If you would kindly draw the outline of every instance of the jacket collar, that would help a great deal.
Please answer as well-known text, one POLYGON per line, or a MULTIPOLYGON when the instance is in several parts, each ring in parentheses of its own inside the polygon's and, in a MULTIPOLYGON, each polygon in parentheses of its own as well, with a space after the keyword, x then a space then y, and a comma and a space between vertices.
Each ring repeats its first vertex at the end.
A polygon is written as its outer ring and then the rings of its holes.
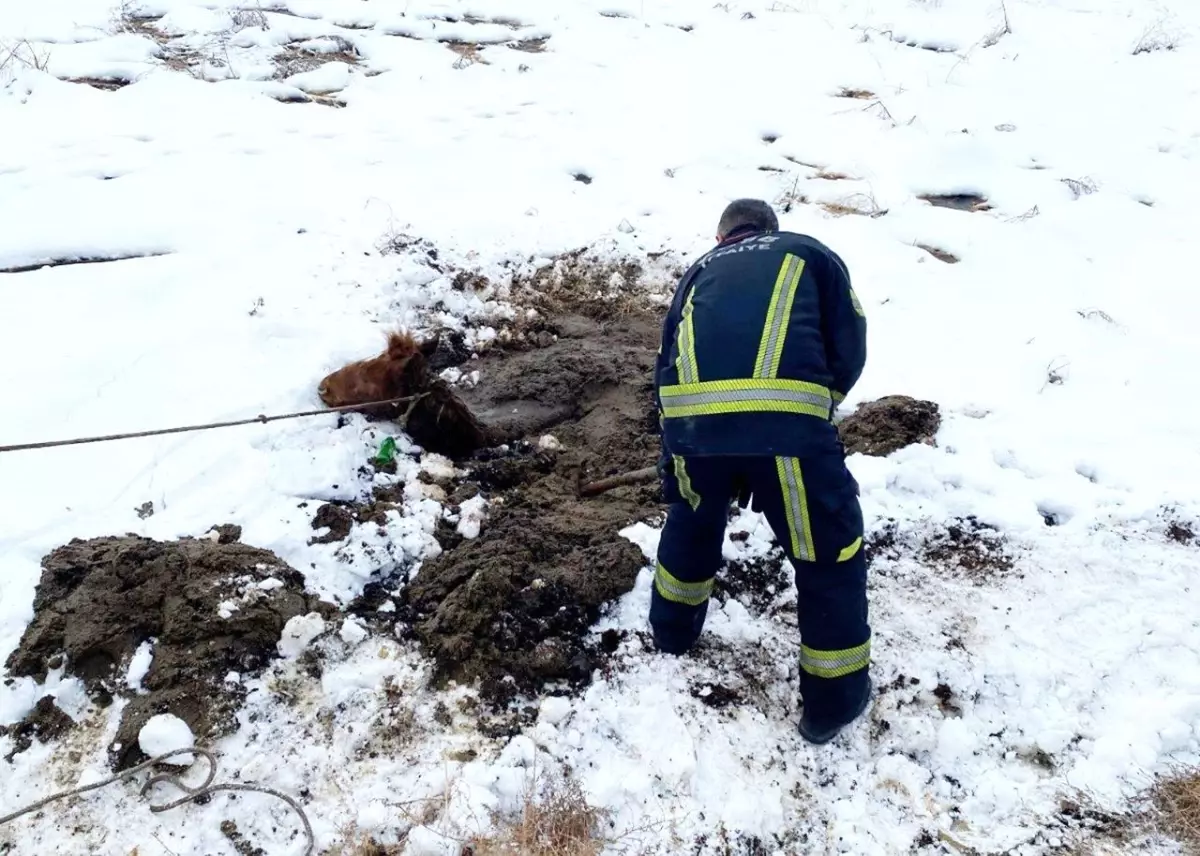
POLYGON ((753 226, 742 226, 730 232, 717 246, 727 246, 745 239, 759 232, 757 228, 753 226))

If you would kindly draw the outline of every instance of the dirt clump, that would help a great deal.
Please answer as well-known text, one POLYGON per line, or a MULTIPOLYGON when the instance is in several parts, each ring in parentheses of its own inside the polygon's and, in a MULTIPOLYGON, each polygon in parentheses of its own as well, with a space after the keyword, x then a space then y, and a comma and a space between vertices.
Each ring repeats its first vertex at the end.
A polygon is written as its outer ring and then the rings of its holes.
POLYGON ((838 429, 847 454, 861 453, 866 455, 884 457, 902 448, 917 443, 932 444, 941 423, 940 409, 936 403, 899 395, 891 395, 861 405, 841 420, 838 429))
POLYGON ((56 705, 53 697, 45 696, 39 700, 32 711, 20 721, 10 726, 0 726, 0 736, 11 736, 15 745, 11 751, 4 760, 11 763, 14 757, 30 748, 34 739, 47 743, 59 738, 74 725, 74 721, 56 705))
POLYGON ((435 660, 441 677, 479 682, 485 699, 500 703, 550 682, 586 683, 604 652, 586 638, 604 605, 629 591, 646 560, 639 549, 617 532, 661 510, 658 485, 624 487, 594 499, 578 498, 579 483, 651 465, 659 453, 651 374, 659 336, 659 320, 648 313, 628 313, 617 320, 601 321, 575 314, 550 318, 554 342, 539 348, 488 352, 476 362, 481 383, 461 395, 504 446, 478 454, 467 478, 482 487, 492 500, 482 532, 423 564, 401 595, 399 615, 435 660), (554 443, 529 440, 552 430, 554 443))
POLYGON ((152 644, 152 662, 141 683, 144 692, 130 693, 109 756, 118 769, 126 769, 144 759, 137 742, 139 730, 152 715, 169 712, 185 720, 200 741, 230 733, 236 726, 234 714, 244 695, 241 683, 225 681, 230 672, 245 676, 260 673, 274 657, 284 624, 292 617, 331 609, 305 593, 303 576, 269 551, 205 537, 166 542, 130 535, 73 540, 45 555, 34 601, 34 617, 6 664, 11 675, 45 681, 48 670, 59 665, 82 681, 92 701, 106 707, 118 693, 127 692, 124 673, 142 643, 152 644))
POLYGON ((324 503, 318 507, 311 522, 312 530, 329 529, 327 533, 310 538, 309 544, 326 544, 346 541, 355 525, 372 523, 382 528, 388 524, 388 512, 402 508, 402 498, 403 484, 389 486, 375 486, 369 499, 363 502, 352 502, 337 500, 324 503))

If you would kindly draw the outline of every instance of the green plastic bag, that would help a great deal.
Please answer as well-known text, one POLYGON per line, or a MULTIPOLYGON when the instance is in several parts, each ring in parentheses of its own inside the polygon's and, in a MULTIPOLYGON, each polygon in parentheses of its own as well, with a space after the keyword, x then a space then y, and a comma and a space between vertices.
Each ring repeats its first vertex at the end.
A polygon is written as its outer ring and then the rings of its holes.
POLYGON ((396 458, 397 450, 396 443, 393 437, 388 436, 384 439, 377 454, 371 461, 377 466, 386 466, 394 462, 396 458))

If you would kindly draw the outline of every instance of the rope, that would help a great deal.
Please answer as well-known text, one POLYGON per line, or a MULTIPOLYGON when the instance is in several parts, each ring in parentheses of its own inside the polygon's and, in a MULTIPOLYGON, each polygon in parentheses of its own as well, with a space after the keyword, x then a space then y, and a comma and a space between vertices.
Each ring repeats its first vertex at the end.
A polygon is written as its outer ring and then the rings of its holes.
MULTIPOLYGON (((367 403, 274 415, 270 416, 262 415, 247 419, 127 433, 62 440, 0 446, 0 453, 120 440, 244 425, 256 423, 264 424, 274 421, 345 411, 410 402, 414 404, 425 395, 424 394, 367 403)), ((411 405, 405 414, 406 418, 413 409, 411 405)))
POLYGON ((106 779, 81 787, 53 794, 33 804, 0 818, 0 826, 36 811, 54 802, 83 794, 130 778, 170 757, 187 754, 199 755, 208 762, 209 768, 203 783, 195 787, 186 785, 177 774, 161 773, 149 778, 139 791, 139 796, 145 796, 147 791, 156 784, 163 783, 169 784, 184 792, 185 796, 164 804, 150 803, 150 812, 160 813, 200 799, 221 790, 257 792, 273 796, 285 802, 299 817, 302 823, 307 843, 303 856, 312 856, 315 849, 315 838, 311 824, 304 810, 294 798, 273 789, 255 785, 232 783, 213 784, 217 769, 217 761, 214 753, 207 749, 193 747, 179 749, 160 755, 106 779))

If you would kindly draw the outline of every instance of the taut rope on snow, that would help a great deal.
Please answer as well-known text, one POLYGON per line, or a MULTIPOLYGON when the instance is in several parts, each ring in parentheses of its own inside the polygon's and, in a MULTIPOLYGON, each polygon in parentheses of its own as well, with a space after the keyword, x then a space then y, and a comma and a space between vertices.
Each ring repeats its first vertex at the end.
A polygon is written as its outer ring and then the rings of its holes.
MULTIPOLYGON (((120 440, 244 425, 257 423, 264 424, 274 421, 397 404, 409 402, 413 403, 422 398, 424 394, 410 396, 373 402, 267 416, 261 414, 255 417, 239 420, 117 434, 62 440, 0 446, 0 453, 120 440)), ((411 405, 404 417, 408 416, 412 409, 411 405)))
POLYGON ((210 767, 203 783, 195 787, 190 786, 183 782, 179 776, 167 773, 160 773, 149 778, 141 788, 139 795, 144 796, 151 787, 159 782, 169 784, 185 792, 185 796, 161 805, 150 803, 150 812, 161 813, 199 799, 221 790, 257 792, 273 796, 285 802, 301 819, 307 843, 303 856, 312 856, 315 849, 315 838, 311 824, 304 810, 294 798, 273 789, 255 785, 232 783, 213 784, 217 768, 216 756, 210 750, 198 747, 179 749, 159 755, 129 769, 101 781, 51 795, 33 804, 0 818, 0 826, 36 811, 51 803, 101 788, 114 783, 128 779, 170 757, 187 754, 204 756, 210 767))

